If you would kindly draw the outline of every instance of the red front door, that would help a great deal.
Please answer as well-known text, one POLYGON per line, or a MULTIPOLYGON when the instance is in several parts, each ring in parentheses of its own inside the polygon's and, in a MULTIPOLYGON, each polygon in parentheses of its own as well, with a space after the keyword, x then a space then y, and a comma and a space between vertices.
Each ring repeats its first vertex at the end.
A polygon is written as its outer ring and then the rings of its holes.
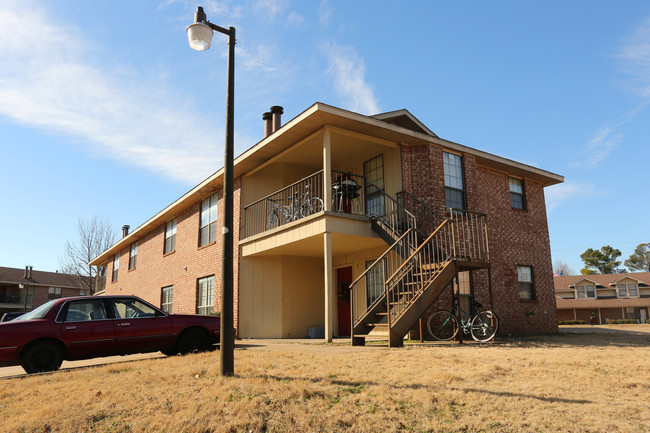
POLYGON ((352 282, 352 267, 346 267, 337 269, 338 308, 338 336, 349 336, 351 329, 351 311, 349 295, 351 293, 347 290, 347 286, 352 282))

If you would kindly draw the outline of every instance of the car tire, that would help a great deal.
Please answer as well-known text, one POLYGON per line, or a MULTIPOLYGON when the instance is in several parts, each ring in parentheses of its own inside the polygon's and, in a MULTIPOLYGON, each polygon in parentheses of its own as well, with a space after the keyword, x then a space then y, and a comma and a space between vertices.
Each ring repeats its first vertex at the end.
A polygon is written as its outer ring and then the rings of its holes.
POLYGON ((179 337, 177 346, 179 354, 197 353, 209 350, 211 345, 209 337, 206 331, 196 328, 185 330, 179 337))
POLYGON ((49 341, 44 341, 35 343, 27 348, 21 357, 21 364, 24 370, 29 374, 43 372, 49 372, 58 370, 62 364, 63 358, 63 354, 61 349, 56 343, 49 341))

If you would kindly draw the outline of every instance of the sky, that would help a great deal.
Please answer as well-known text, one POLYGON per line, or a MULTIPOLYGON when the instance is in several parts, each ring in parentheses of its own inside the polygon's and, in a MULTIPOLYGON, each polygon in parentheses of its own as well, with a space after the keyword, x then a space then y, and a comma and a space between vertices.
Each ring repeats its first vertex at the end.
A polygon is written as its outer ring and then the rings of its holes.
POLYGON ((552 259, 566 263, 577 275, 583 266, 580 253, 607 245, 620 249, 625 260, 639 243, 650 242, 650 201, 648 197, 650 150, 650 1, 617 2, 593 0, 529 2, 358 0, 252 0, 248 1, 124 0, 1 0, 0 5, 0 230, 0 266, 53 271, 59 269, 66 241, 75 241, 78 222, 98 216, 110 222, 119 237, 123 224, 136 228, 223 166, 226 89, 226 36, 215 34, 211 49, 200 53, 189 48, 185 31, 198 5, 202 5, 210 21, 223 27, 236 26, 235 155, 239 155, 263 138, 262 114, 273 105, 284 106, 283 123, 293 118, 318 101, 367 115, 405 108, 442 138, 565 176, 565 183, 545 189, 552 259))

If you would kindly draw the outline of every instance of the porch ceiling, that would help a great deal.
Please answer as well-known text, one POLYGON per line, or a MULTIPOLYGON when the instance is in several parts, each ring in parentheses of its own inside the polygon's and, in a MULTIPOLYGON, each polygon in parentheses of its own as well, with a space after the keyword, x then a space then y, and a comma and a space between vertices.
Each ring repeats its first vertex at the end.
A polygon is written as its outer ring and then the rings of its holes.
MULTIPOLYGON (((313 236, 289 243, 251 255, 252 256, 293 256, 316 257, 324 257, 324 253, 323 234, 313 236)), ((389 247, 381 238, 371 238, 364 236, 336 233, 332 233, 332 255, 337 256, 351 254, 355 252, 378 247, 389 247)))

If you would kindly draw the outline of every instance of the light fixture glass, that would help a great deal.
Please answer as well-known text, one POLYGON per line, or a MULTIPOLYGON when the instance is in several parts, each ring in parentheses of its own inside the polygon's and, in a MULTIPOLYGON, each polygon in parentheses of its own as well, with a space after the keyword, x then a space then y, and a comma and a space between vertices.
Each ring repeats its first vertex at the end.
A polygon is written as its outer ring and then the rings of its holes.
POLYGON ((213 35, 213 30, 207 25, 200 23, 194 23, 187 27, 186 32, 187 30, 189 44, 192 49, 199 51, 203 51, 209 49, 211 44, 211 40, 213 35))

